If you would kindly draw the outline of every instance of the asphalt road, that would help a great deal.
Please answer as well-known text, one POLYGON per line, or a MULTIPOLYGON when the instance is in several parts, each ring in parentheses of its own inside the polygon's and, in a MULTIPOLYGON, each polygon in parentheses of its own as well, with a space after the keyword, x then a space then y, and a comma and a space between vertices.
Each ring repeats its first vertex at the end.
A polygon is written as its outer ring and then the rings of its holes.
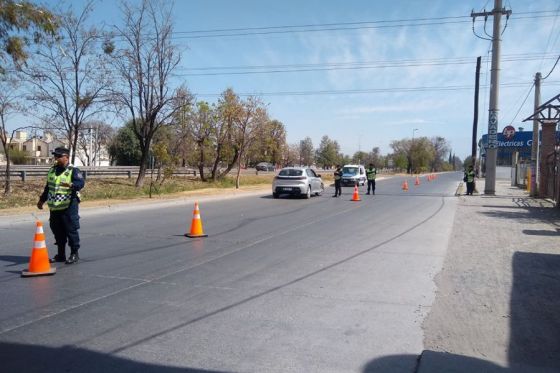
MULTIPOLYGON (((442 268, 456 208, 455 188, 463 175, 450 172, 429 183, 424 176, 417 187, 409 177, 410 191, 401 191, 402 178, 379 180, 375 197, 361 194, 362 202, 351 202, 352 188, 344 188, 342 198, 332 198, 333 188, 329 187, 322 196, 308 200, 292 198, 273 199, 269 193, 225 200, 208 200, 199 204, 207 238, 190 239, 183 236, 191 225, 193 201, 181 201, 148 208, 139 207, 82 211, 82 260, 74 266, 60 265, 55 276, 36 278, 19 278, 20 271, 28 265, 35 225, 28 219, 0 218, 0 359, 3 371, 48 372, 134 372, 138 371, 179 372, 365 372, 370 362, 384 356, 399 354, 412 356, 402 361, 402 372, 413 372, 423 347, 422 323, 435 297, 434 277, 442 268)), ((56 251, 53 238, 47 224, 47 244, 51 257, 56 251)))

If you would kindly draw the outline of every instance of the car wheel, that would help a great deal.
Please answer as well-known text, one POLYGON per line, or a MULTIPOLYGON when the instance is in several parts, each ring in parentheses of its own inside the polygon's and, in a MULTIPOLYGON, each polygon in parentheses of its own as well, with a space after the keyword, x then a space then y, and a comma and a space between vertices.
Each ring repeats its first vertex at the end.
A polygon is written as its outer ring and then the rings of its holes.
POLYGON ((272 195, 274 199, 278 199, 279 198, 279 194, 275 192, 273 192, 272 195))
POLYGON ((307 199, 309 199, 311 196, 311 186, 308 186, 307 191, 304 198, 307 199))
POLYGON ((316 195, 319 196, 324 192, 324 185, 325 184, 321 183, 321 187, 319 192, 316 192, 316 195))

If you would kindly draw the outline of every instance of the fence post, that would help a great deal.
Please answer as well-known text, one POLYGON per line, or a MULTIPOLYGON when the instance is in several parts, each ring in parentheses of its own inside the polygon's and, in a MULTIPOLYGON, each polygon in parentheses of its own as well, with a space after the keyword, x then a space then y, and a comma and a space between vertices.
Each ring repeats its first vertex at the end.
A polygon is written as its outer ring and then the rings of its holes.
POLYGON ((26 180, 26 171, 20 171, 20 176, 22 180, 22 182, 25 182, 26 180))
POLYGON ((87 170, 83 170, 82 172, 84 180, 88 179, 87 178, 87 170))
POLYGON ((132 173, 129 169, 127 172, 127 174, 129 179, 133 178, 132 177, 132 173))

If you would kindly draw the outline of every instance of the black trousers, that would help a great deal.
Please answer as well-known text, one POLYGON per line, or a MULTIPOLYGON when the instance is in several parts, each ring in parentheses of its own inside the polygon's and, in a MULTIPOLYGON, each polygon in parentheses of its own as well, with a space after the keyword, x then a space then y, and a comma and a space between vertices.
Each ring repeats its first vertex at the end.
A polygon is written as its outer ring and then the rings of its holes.
POLYGON ((340 196, 341 194, 341 189, 342 191, 341 184, 341 180, 335 180, 335 196, 340 196))
POLYGON ((466 183, 467 187, 467 195, 472 195, 474 191, 475 187, 475 183, 474 181, 472 182, 468 182, 466 183))
POLYGON ((373 195, 374 193, 375 195, 375 190, 376 184, 375 180, 368 180, 368 187, 367 192, 369 195, 370 191, 370 187, 373 195))
POLYGON ((68 242, 72 253, 77 253, 80 247, 80 240, 78 231, 80 227, 78 209, 79 204, 77 200, 74 199, 66 210, 56 211, 51 211, 49 223, 55 238, 59 256, 65 256, 65 251, 66 243, 68 242))

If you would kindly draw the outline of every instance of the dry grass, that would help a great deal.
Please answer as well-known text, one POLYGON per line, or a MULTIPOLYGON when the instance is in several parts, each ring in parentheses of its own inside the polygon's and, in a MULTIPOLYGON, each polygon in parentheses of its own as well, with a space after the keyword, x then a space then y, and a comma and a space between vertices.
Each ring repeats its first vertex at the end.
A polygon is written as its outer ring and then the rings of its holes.
MULTIPOLYGON (((148 198, 150 193, 150 184, 152 184, 151 190, 152 196, 160 196, 211 188, 235 188, 235 178, 229 177, 217 182, 202 182, 196 179, 188 178, 174 178, 166 180, 163 184, 152 183, 148 177, 143 188, 135 188, 135 179, 88 179, 81 193, 83 201, 143 198, 148 198)), ((12 193, 8 196, 0 195, 0 209, 8 209, 32 206, 36 204, 45 186, 45 180, 29 180, 24 183, 20 181, 12 181, 12 193)), ((242 175, 240 179, 240 186, 263 185, 271 185, 274 175, 270 174, 263 175, 242 175)))

